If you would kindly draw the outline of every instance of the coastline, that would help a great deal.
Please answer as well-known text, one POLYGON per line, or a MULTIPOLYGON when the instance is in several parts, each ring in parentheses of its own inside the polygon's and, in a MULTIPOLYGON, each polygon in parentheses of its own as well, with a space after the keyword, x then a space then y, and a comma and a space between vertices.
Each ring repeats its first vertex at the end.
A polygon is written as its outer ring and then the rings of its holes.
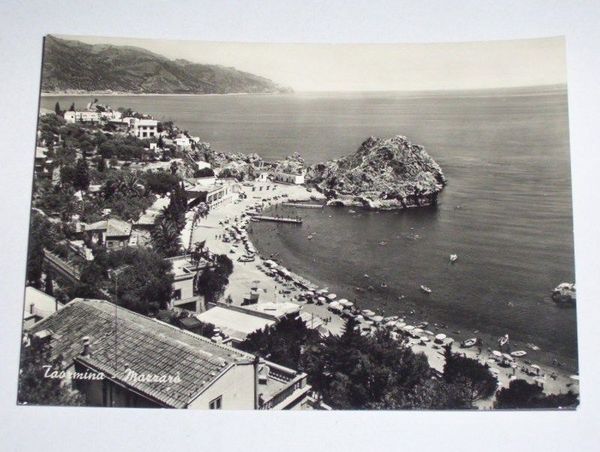
POLYGON ((190 93, 139 93, 117 92, 107 92, 100 91, 96 92, 41 92, 40 97, 78 97, 99 96, 122 97, 158 97, 156 96, 165 97, 187 97, 210 96, 226 96, 265 95, 292 94, 290 93, 271 92, 261 93, 244 92, 228 93, 196 93, 198 94, 190 93))
MULTIPOLYGON (((250 287, 257 286, 260 294, 259 303, 268 302, 292 302, 301 306, 301 310, 321 319, 327 319, 323 326, 332 334, 339 334, 342 330, 345 321, 341 316, 330 311, 327 304, 319 305, 298 301, 297 296, 304 291, 289 283, 275 279, 264 272, 261 264, 270 257, 260 255, 259 249, 255 262, 238 262, 237 258, 244 254, 242 250, 221 240, 227 226, 224 222, 241 223, 241 216, 245 209, 254 205, 260 205, 265 209, 284 202, 313 200, 320 193, 310 192, 303 186, 253 182, 253 185, 266 185, 275 187, 275 191, 263 190, 247 192, 247 199, 233 202, 220 206, 212 211, 191 230, 191 221, 194 212, 188 212, 188 222, 182 234, 183 244, 190 243, 190 233, 193 233, 191 243, 206 240, 206 245, 213 253, 226 254, 234 261, 234 268, 223 298, 231 296, 234 305, 240 305, 243 297, 249 294, 250 287), (271 198, 277 196, 276 200, 271 198)), ((526 358, 515 358, 516 368, 504 368, 497 365, 487 341, 481 348, 460 348, 458 341, 452 343, 452 350, 488 364, 497 373, 500 386, 507 387, 513 375, 517 378, 524 379, 531 383, 543 384, 545 393, 554 393, 567 392, 570 388, 578 393, 578 382, 573 380, 570 373, 567 369, 538 364, 538 375, 527 375, 522 369, 531 367, 526 362, 531 362, 526 358)), ((415 353, 424 353, 432 367, 441 372, 444 364, 443 349, 432 341, 424 342, 417 339, 411 339, 410 346, 415 353)), ((485 400, 480 403, 480 408, 492 408, 492 400, 485 400)), ((442 333, 452 334, 450 328, 441 329, 437 328, 435 334, 442 333)), ((406 318, 406 323, 419 324, 416 320, 406 318)), ((307 279, 290 271, 291 276, 307 279)), ((341 298, 346 294, 338 294, 341 298)), ((451 342, 449 337, 445 342, 451 342)))

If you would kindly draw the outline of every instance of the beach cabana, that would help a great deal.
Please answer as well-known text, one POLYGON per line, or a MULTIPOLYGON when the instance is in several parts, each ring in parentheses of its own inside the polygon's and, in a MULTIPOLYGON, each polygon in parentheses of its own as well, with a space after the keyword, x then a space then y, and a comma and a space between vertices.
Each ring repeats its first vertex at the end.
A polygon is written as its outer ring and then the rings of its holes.
POLYGON ((448 337, 444 334, 442 333, 435 335, 435 342, 438 343, 443 343, 443 341, 448 337))
POLYGON ((337 302, 335 301, 329 304, 329 309, 335 312, 341 312, 343 309, 342 305, 341 305, 337 302))

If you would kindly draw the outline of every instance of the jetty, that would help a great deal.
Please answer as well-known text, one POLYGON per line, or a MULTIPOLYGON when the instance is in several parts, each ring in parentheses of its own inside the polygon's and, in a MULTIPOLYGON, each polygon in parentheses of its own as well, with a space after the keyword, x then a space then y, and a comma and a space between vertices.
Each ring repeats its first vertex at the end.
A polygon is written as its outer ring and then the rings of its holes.
POLYGON ((281 204, 286 207, 304 208, 308 208, 317 209, 322 208, 325 206, 322 204, 315 204, 303 203, 289 202, 285 202, 281 204))
POLYGON ((288 217, 270 216, 256 215, 252 217, 260 221, 265 221, 285 223, 301 224, 302 222, 302 218, 298 217, 288 217))

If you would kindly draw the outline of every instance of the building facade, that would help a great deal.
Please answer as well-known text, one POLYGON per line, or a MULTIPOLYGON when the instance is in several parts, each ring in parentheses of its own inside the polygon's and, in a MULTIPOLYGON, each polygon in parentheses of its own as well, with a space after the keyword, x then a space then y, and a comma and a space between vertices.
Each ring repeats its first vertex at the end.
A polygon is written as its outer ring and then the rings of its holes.
POLYGON ((310 387, 306 382, 306 374, 262 360, 255 356, 159 321, 117 306, 104 300, 74 299, 60 310, 26 330, 28 342, 34 339, 47 341, 54 358, 62 355, 69 381, 64 384, 72 384, 83 394, 87 404, 91 406, 186 408, 194 409, 293 409, 310 407, 310 387))

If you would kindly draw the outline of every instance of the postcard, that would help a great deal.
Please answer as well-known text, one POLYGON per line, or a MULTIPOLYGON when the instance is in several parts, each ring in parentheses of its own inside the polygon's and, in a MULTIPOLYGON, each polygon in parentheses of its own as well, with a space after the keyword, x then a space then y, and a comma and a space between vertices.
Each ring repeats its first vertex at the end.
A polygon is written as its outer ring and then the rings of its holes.
POLYGON ((252 410, 358 410, 575 409, 579 403, 577 324, 565 45, 563 38, 428 44, 302 44, 207 42, 47 35, 44 44, 35 156, 17 404, 26 405, 252 410))

